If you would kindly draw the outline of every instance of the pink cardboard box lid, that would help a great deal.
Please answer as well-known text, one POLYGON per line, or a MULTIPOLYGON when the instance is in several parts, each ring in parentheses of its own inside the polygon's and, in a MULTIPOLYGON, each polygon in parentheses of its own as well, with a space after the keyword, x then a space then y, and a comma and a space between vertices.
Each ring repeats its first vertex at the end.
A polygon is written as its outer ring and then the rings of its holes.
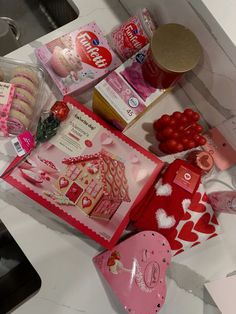
POLYGON ((49 210, 105 247, 111 249, 117 242, 130 219, 130 212, 146 195, 163 166, 163 162, 153 155, 118 131, 107 125, 104 121, 71 97, 67 96, 63 99, 71 108, 69 116, 66 123, 61 125, 59 131, 55 137, 32 152, 30 156, 30 161, 25 169, 25 162, 4 177, 5 180, 26 195, 49 210))
POLYGON ((36 56, 48 73, 63 95, 67 95, 73 93, 82 92, 94 85, 107 74, 120 65, 121 62, 117 55, 113 52, 102 32, 95 22, 92 22, 84 26, 83 26, 72 32, 62 36, 36 49, 35 52, 36 56))
POLYGON ((143 231, 125 240, 114 247, 112 251, 106 251, 94 257, 93 261, 97 269, 102 275, 109 285, 113 292, 118 298, 126 311, 131 314, 155 314, 160 311, 165 301, 166 295, 166 271, 170 264, 171 260, 171 253, 170 246, 166 238, 157 232, 149 231, 143 231))

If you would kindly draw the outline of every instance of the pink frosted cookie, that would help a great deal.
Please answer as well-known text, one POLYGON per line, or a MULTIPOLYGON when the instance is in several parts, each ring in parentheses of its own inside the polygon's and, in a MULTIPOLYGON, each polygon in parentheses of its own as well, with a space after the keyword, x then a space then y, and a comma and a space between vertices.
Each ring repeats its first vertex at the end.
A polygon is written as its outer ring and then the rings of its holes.
POLYGON ((28 128, 28 127, 30 123, 29 119, 26 116, 26 115, 19 111, 14 109, 11 109, 9 116, 9 119, 8 120, 10 121, 12 117, 14 120, 18 120, 24 127, 24 128, 28 128))
POLYGON ((19 99, 25 102, 32 107, 34 107, 36 100, 34 96, 30 93, 24 89, 17 87, 15 93, 15 99, 19 99))
POLYGON ((32 82, 36 88, 37 88, 39 84, 39 80, 36 73, 30 68, 23 66, 19 66, 14 69, 12 73, 12 77, 22 77, 32 82))
POLYGON ((12 104, 11 108, 20 112, 24 114, 25 114, 26 117, 30 118, 32 115, 33 111, 32 109, 27 103, 22 100, 18 99, 15 98, 12 103, 12 104))
POLYGON ((30 93, 30 94, 34 96, 36 94, 37 90, 36 86, 28 79, 27 79, 24 77, 16 76, 10 80, 10 83, 15 85, 15 86, 23 89, 30 93))
POLYGON ((55 73, 61 77, 66 77, 73 71, 78 71, 82 69, 81 61, 80 58, 74 51, 67 48, 63 49, 57 46, 58 47, 55 47, 52 55, 50 61, 50 63, 55 73))

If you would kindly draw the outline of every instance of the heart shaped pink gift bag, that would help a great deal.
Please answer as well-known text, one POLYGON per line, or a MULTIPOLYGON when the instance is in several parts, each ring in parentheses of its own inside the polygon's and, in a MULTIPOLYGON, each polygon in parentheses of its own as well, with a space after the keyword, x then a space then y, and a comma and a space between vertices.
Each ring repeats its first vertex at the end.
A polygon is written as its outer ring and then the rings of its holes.
POLYGON ((120 243, 111 251, 106 251, 94 257, 93 261, 96 267, 101 273, 127 312, 134 314, 152 314, 159 312, 165 302, 166 292, 166 272, 171 260, 171 251, 168 241, 159 233, 151 231, 145 231, 137 234, 120 243))

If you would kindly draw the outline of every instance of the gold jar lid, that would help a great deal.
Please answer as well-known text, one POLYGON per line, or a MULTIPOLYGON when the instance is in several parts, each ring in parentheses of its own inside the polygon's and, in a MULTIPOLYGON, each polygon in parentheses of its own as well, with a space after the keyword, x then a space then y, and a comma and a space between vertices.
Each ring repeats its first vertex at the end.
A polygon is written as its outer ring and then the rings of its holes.
POLYGON ((188 71, 192 69, 196 66, 199 61, 200 57, 202 53, 202 49, 200 44, 196 36, 189 29, 182 25, 178 24, 170 23, 172 24, 166 24, 159 27, 157 29, 154 33, 151 42, 151 48, 154 60, 158 64, 160 68, 167 71, 177 73, 183 73, 188 71))

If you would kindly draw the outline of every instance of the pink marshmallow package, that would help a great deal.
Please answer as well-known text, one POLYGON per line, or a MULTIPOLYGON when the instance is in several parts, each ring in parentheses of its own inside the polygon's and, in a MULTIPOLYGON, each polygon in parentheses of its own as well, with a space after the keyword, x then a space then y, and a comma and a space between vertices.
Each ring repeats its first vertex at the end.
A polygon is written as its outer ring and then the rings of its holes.
POLYGON ((36 56, 48 73, 63 95, 82 93, 89 88, 93 86, 106 75, 121 64, 121 62, 117 55, 113 52, 102 32, 95 22, 92 22, 70 33, 58 38, 35 50, 36 56))
POLYGON ((143 231, 129 238, 115 246, 112 251, 107 251, 94 257, 93 261, 97 269, 102 275, 120 301, 120 302, 127 312, 131 314, 151 314, 158 313, 161 309, 165 301, 166 295, 166 271, 170 264, 171 258, 170 247, 168 241, 159 233, 151 231, 143 231))

